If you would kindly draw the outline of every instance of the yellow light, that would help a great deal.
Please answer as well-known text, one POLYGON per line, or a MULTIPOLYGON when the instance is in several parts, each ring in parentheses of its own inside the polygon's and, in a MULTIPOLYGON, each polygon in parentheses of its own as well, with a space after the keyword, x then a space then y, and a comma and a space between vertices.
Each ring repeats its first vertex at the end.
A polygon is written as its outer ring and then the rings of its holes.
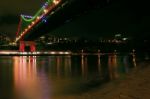
POLYGON ((31 28, 31 25, 29 25, 28 28, 31 28))
POLYGON ((49 52, 52 54, 56 54, 56 52, 49 52))
POLYGON ((53 3, 56 5, 61 1, 59 0, 53 0, 53 3))
POLYGON ((41 18, 38 16, 37 19, 38 20, 41 18))
POLYGON ((44 13, 47 13, 49 11, 46 9, 44 9, 44 13))
POLYGON ((70 52, 63 52, 66 54, 70 54, 70 52))
POLYGON ((35 24, 34 20, 32 23, 33 24, 35 24))
POLYGON ((50 15, 54 14, 54 12, 53 10, 50 14, 52 14, 50 15))
POLYGON ((64 52, 59 52, 59 54, 64 54, 64 52))

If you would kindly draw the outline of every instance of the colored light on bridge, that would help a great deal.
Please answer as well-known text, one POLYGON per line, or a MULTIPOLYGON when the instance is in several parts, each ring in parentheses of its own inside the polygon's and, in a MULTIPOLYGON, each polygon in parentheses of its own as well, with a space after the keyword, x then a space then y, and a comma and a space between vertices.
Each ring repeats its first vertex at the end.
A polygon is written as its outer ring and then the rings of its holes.
POLYGON ((44 9, 44 13, 48 13, 48 10, 46 9, 44 9))
POLYGON ((35 24, 34 20, 32 23, 33 24, 35 24))
POLYGON ((37 19, 39 20, 40 18, 38 15, 37 19))
POLYGON ((31 28, 31 25, 29 25, 28 28, 31 28))
POLYGON ((47 7, 48 6, 48 2, 46 2, 43 6, 43 8, 47 7))
POLYGON ((59 0, 55 0, 52 2, 56 5, 61 1, 59 0))
POLYGON ((33 18, 33 16, 25 15, 20 15, 26 18, 31 18, 29 19, 33 18))

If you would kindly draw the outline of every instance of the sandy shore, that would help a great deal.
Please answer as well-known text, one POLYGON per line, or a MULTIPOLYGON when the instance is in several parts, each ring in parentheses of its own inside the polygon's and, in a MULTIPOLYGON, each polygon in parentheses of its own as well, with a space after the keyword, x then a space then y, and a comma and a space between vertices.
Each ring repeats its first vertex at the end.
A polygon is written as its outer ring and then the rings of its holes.
POLYGON ((100 86, 96 88, 84 93, 78 94, 67 96, 61 96, 53 98, 55 99, 150 99, 150 62, 143 62, 145 63, 140 63, 138 67, 133 69, 132 72, 129 73, 124 80, 116 80, 106 84, 102 86, 100 86))

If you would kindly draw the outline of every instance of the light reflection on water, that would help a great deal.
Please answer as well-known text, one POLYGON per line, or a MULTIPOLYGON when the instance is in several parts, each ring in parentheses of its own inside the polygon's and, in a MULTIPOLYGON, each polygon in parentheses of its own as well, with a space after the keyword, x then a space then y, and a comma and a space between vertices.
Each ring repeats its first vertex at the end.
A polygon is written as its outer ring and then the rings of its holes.
MULTIPOLYGON (((6 87, 2 87, 4 83, 8 83, 6 84, 12 87, 8 88, 7 89, 10 93, 12 98, 10 99, 52 99, 53 96, 64 95, 83 92, 89 90, 94 87, 99 86, 108 81, 120 78, 124 78, 126 73, 130 72, 130 68, 133 68, 137 66, 136 60, 136 56, 134 55, 121 55, 111 54, 109 55, 91 55, 83 56, 85 55, 67 56, 19 56, 11 57, 5 56, 7 57, 1 56, 0 58, 0 62, 1 66, 0 71, 1 71, 0 76, 0 81, 3 82, 3 83, 0 84, 0 92, 4 90, 5 88, 6 87), (12 80, 7 81, 8 78, 11 78, 12 80), (10 66, 6 66, 7 63, 10 66), (9 71, 6 70, 8 69, 9 71)), ((1 95, 0 93, 0 99, 2 99, 10 97, 9 95, 4 95, 6 94, 1 95)))

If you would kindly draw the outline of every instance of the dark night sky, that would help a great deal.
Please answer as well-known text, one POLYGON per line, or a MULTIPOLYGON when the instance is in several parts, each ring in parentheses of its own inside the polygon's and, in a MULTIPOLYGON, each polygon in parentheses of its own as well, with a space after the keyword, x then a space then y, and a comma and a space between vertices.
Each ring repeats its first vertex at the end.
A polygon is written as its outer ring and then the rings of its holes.
POLYGON ((17 27, 20 15, 20 14, 33 15, 34 15, 34 14, 41 6, 44 1, 45 3, 45 0, 1 0, 0 5, 0 33, 3 33, 8 35, 12 38, 16 37, 15 36, 16 30, 17 32, 17 27))
POLYGON ((54 34, 57 33, 60 35, 61 35, 61 31, 66 31, 64 32, 67 36, 68 34, 77 36, 80 35, 90 37, 109 36, 107 37, 112 36, 117 33, 121 33, 125 35, 125 36, 142 37, 150 37, 150 24, 149 26, 150 21, 150 17, 148 9, 149 9, 148 4, 148 3, 143 0, 144 1, 128 0, 120 0, 103 8, 98 9, 90 12, 91 13, 86 14, 70 23, 66 24, 63 26, 54 31, 54 34))
MULTIPOLYGON (((80 16, 80 18, 75 19, 71 22, 63 25, 55 30, 56 31, 51 32, 51 34, 63 35, 70 36, 79 36, 94 37, 107 36, 111 36, 116 33, 123 33, 124 35, 131 36, 149 36, 150 28, 150 24, 149 26, 150 20, 149 7, 148 2, 145 1, 147 0, 136 1, 138 0, 119 0, 103 8, 98 9, 91 11, 91 12, 84 15, 80 16), (142 35, 139 34, 143 33, 142 34, 142 35)), ((15 37, 15 33, 17 29, 18 19, 20 14, 24 14, 33 15, 41 6, 46 0, 38 0, 40 1, 34 0, 15 0, 11 1, 3 0, 0 4, 0 32, 8 34, 11 38, 15 37)))

